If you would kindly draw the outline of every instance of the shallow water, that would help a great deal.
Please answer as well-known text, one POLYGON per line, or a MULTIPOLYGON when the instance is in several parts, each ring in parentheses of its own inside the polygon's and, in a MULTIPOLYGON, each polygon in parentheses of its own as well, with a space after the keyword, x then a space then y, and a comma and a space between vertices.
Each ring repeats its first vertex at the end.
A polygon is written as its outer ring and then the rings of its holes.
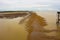
MULTIPOLYGON (((27 37, 28 33, 25 28, 25 25, 23 24, 18 24, 19 22, 22 18, 20 17, 12 19, 0 19, 0 40, 27 40, 27 37)), ((44 27, 46 30, 58 30, 57 29, 56 23, 57 19, 57 14, 56 16, 57 13, 53 11, 54 12, 37 12, 37 14, 45 18, 47 22, 48 25, 44 27)), ((56 32, 54 31, 53 32, 45 33, 47 36, 56 36, 56 32)))

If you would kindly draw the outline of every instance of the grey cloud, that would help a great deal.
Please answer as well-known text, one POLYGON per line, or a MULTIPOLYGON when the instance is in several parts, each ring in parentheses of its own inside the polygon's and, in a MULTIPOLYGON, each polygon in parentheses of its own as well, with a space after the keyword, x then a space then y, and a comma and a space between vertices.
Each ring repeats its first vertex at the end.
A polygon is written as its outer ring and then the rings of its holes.
MULTIPOLYGON (((51 8, 51 9, 57 9, 60 10, 60 0, 36 0, 35 1, 34 0, 32 1, 32 0, 29 1, 27 0, 25 1, 24 0, 15 0, 15 2, 10 3, 12 0, 10 0, 10 2, 8 0, 9 4, 8 3, 3 3, 6 2, 7 0, 6 1, 3 1, 1 0, 2 2, 0 2, 0 10, 47 10, 51 8), (18 5, 18 4, 24 4, 25 5, 25 4, 28 4, 28 5, 31 4, 32 5, 32 4, 34 5, 34 4, 39 4, 39 5, 48 5, 48 7, 47 6, 46 7, 35 7, 35 8, 14 8, 14 6, 16 6, 16 4, 18 5)), ((14 1, 14 0, 13 0, 14 1)))

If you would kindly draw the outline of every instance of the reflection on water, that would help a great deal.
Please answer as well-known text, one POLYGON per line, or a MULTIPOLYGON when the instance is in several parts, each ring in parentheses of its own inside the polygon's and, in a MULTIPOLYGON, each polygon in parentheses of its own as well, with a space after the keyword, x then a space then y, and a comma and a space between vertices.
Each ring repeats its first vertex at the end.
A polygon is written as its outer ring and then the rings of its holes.
POLYGON ((24 26, 25 28, 24 24, 18 24, 18 22, 21 21, 19 20, 23 18, 16 18, 14 19, 0 19, 0 40, 26 40, 27 35, 27 31, 26 33, 24 26))
MULTIPOLYGON (((28 33, 25 28, 25 23, 21 24, 18 24, 19 22, 22 18, 23 17, 17 17, 19 18, 9 19, 0 19, 0 40, 27 40, 27 37, 28 33)), ((48 25, 44 27, 46 30, 57 30, 56 21, 56 12, 37 12, 37 14, 44 17, 47 21, 48 25)), ((48 36, 56 36, 57 32, 56 34, 56 31, 52 31, 54 32, 44 33, 48 36)))

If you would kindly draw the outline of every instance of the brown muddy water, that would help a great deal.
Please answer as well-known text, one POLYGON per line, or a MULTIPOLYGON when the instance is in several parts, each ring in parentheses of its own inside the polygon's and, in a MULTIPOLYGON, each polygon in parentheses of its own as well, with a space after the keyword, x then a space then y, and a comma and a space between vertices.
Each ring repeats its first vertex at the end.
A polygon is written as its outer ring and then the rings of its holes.
MULTIPOLYGON (((19 22, 22 18, 23 17, 17 17, 19 18, 9 19, 1 19, 0 17, 0 40, 27 40, 27 37, 28 33, 25 28, 25 23, 21 24, 18 24, 19 22)), ((57 20, 57 12, 53 11, 49 11, 47 12, 37 12, 37 14, 45 18, 48 25, 44 27, 44 29, 49 30, 57 30, 56 22, 57 20)), ((56 36, 57 34, 57 32, 55 31, 51 31, 53 32, 45 33, 47 36, 56 36)))

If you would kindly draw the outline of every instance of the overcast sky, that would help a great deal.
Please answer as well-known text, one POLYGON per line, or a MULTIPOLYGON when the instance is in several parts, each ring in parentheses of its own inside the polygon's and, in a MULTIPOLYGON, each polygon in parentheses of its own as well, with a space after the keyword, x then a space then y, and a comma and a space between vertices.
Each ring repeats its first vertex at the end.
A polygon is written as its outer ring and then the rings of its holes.
POLYGON ((60 11, 60 0, 0 0, 0 11, 9 10, 53 10, 60 11))

